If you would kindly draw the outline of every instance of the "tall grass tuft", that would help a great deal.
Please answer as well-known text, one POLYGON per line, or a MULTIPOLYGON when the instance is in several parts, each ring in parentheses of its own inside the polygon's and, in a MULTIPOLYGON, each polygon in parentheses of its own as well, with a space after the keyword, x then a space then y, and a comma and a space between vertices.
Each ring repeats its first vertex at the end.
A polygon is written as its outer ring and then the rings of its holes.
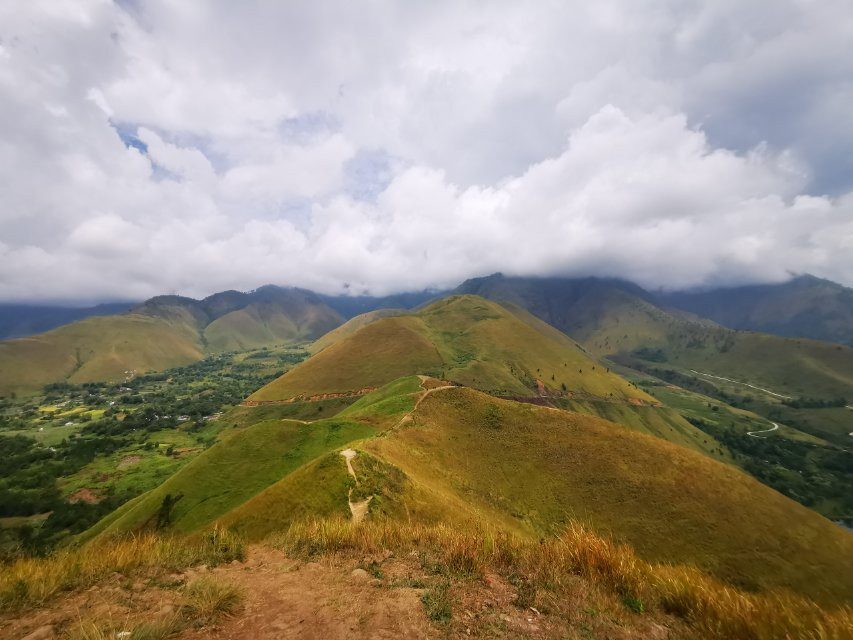
POLYGON ((807 640, 853 640, 853 611, 849 607, 823 608, 810 600, 788 592, 747 593, 725 584, 692 567, 651 564, 637 557, 631 548, 614 542, 577 523, 570 525, 563 535, 536 543, 500 532, 459 529, 447 526, 389 522, 363 522, 356 526, 349 520, 327 519, 294 523, 288 530, 270 539, 270 543, 292 555, 319 555, 347 552, 416 551, 440 563, 445 571, 467 575, 481 575, 487 568, 509 576, 520 577, 532 586, 559 593, 581 576, 619 597, 629 610, 639 613, 653 608, 682 618, 705 637, 725 639, 768 640, 779 638, 801 638, 807 640))
POLYGON ((231 615, 238 610, 244 598, 242 591, 236 586, 227 584, 210 577, 201 577, 190 582, 184 590, 184 597, 186 601, 182 608, 182 612, 184 616, 198 626, 203 626, 223 616, 231 615))
POLYGON ((152 534, 128 537, 59 552, 44 558, 30 558, 20 559, 0 569, 0 609, 12 610, 41 605, 59 592, 91 585, 114 573, 127 575, 148 569, 179 570, 192 565, 206 564, 210 565, 244 558, 243 543, 232 534, 222 530, 215 530, 202 537, 190 540, 156 536, 152 534))

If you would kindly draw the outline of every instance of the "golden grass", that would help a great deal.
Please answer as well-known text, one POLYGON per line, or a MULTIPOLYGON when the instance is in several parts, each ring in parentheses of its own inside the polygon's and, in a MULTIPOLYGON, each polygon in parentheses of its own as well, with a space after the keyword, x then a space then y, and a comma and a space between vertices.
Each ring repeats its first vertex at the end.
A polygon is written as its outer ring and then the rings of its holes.
POLYGON ((183 602, 177 611, 158 618, 151 619, 135 624, 128 619, 118 620, 110 616, 105 619, 88 620, 78 619, 68 630, 65 636, 71 640, 105 640, 120 637, 126 637, 130 640, 163 640, 177 636, 187 629, 200 628, 214 624, 222 618, 233 615, 241 608, 244 598, 244 592, 237 587, 224 583, 209 576, 205 576, 192 581, 183 588, 181 594, 183 602))
POLYGON ((210 623, 221 617, 233 615, 240 607, 244 599, 244 595, 241 589, 233 585, 226 584, 211 577, 199 577, 189 583, 183 591, 186 602, 182 608, 183 615, 195 624, 202 626, 210 623))
POLYGON ((214 530, 204 536, 194 539, 181 539, 144 535, 112 540, 75 549, 60 551, 47 557, 21 559, 0 569, 0 610, 15 610, 41 605, 59 593, 73 589, 89 586, 114 573, 129 575, 150 569, 179 570, 188 566, 203 564, 211 565, 243 558, 243 543, 230 532, 214 530))
POLYGON ((644 610, 654 609, 682 618, 702 637, 766 640, 778 638, 800 638, 814 640, 841 640, 853 637, 853 609, 848 607, 822 608, 808 599, 785 592, 747 593, 728 586, 692 567, 652 564, 637 557, 629 547, 617 544, 576 523, 571 524, 561 537, 535 542, 502 533, 459 529, 444 525, 421 525, 409 523, 365 522, 356 526, 346 520, 311 520, 294 524, 285 532, 269 540, 272 544, 291 554, 318 555, 350 551, 375 553, 387 550, 429 552, 448 574, 482 576, 487 569, 508 575, 521 575, 533 585, 558 593, 568 590, 578 575, 622 598, 624 602, 640 603, 644 610))

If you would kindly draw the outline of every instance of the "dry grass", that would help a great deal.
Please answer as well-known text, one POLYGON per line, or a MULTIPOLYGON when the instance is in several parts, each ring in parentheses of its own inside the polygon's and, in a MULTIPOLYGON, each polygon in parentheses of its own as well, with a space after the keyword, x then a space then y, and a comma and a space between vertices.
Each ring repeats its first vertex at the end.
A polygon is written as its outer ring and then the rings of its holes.
POLYGON ((179 635, 185 630, 192 628, 200 628, 214 624, 222 618, 232 615, 238 611, 242 605, 244 598, 243 592, 234 586, 226 584, 211 577, 205 576, 192 581, 183 588, 182 598, 183 603, 177 611, 164 616, 136 624, 132 623, 128 620, 118 620, 113 618, 93 620, 79 620, 66 631, 66 637, 70 640, 103 640, 125 637, 129 640, 165 640, 179 635))
POLYGON ((818 640, 841 640, 853 637, 853 611, 849 607, 823 608, 805 598, 784 592, 749 594, 725 585, 694 568, 647 563, 637 557, 629 547, 616 544, 577 524, 571 525, 562 536, 537 543, 501 533, 461 530, 447 526, 365 522, 357 526, 346 520, 313 520, 292 525, 289 530, 269 542, 291 554, 314 555, 353 551, 371 553, 392 550, 408 552, 414 549, 431 555, 448 574, 480 576, 487 570, 522 577, 532 585, 558 594, 569 589, 578 575, 621 598, 633 610, 656 610, 680 617, 703 637, 752 640, 768 640, 778 638, 798 638, 818 640))
POLYGON ((164 570, 179 570, 188 566, 203 564, 211 565, 242 558, 244 552, 242 542, 227 531, 214 530, 204 536, 193 540, 159 537, 153 535, 135 536, 86 546, 82 548, 61 551, 47 557, 21 559, 0 569, 0 610, 16 610, 40 605, 61 592, 91 585, 114 573, 127 575, 153 568, 164 570))
POLYGON ((243 592, 237 587, 223 583, 211 577, 202 577, 194 580, 187 585, 184 591, 186 602, 181 609, 185 617, 197 625, 203 626, 212 622, 221 617, 234 614, 242 604, 244 597, 243 592))

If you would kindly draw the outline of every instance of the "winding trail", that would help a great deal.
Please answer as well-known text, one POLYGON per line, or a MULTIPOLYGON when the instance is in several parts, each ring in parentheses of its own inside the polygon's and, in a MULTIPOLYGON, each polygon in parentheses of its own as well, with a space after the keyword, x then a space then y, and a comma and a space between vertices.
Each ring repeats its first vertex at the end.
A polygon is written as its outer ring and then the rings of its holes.
MULTIPOLYGON (((373 497, 371 494, 367 499, 356 502, 351 501, 352 487, 348 493, 348 503, 354 522, 358 523, 362 521, 366 515, 368 510, 369 504, 373 497)), ((356 451, 352 449, 345 449, 339 454, 345 458, 348 473, 354 478, 357 487, 360 484, 350 461, 358 455, 356 451)))

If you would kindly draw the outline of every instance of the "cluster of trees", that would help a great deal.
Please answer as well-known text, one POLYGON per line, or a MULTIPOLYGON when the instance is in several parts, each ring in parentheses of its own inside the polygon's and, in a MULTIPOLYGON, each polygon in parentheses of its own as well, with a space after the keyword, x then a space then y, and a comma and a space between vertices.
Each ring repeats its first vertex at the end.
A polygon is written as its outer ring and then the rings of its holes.
MULTIPOLYGON (((155 448, 150 433, 175 428, 195 431, 205 424, 204 418, 240 402, 247 396, 280 375, 281 371, 270 372, 270 366, 293 365, 308 356, 305 352, 274 353, 263 351, 235 364, 233 354, 211 357, 191 365, 163 372, 138 376, 122 383, 48 384, 40 403, 105 409, 102 418, 92 419, 86 414, 77 414, 73 421, 85 423, 77 434, 52 447, 43 446, 31 438, 18 435, 2 435, 4 430, 32 428, 54 419, 48 414, 40 415, 38 402, 4 400, 0 413, 0 517, 29 516, 50 512, 50 516, 39 525, 0 529, 0 557, 13 553, 42 553, 52 548, 65 536, 83 531, 136 494, 116 493, 106 488, 99 504, 69 503, 59 489, 58 480, 78 472, 98 456, 109 455, 125 447, 142 446, 148 450, 155 448)), ((208 446, 212 440, 199 438, 200 445, 208 446)), ((172 447, 164 452, 171 455, 172 447)))
POLYGON ((804 408, 835 408, 844 407, 848 404, 846 398, 842 397, 827 400, 812 398, 801 397, 799 398, 783 400, 783 404, 790 407, 799 409, 804 408))

